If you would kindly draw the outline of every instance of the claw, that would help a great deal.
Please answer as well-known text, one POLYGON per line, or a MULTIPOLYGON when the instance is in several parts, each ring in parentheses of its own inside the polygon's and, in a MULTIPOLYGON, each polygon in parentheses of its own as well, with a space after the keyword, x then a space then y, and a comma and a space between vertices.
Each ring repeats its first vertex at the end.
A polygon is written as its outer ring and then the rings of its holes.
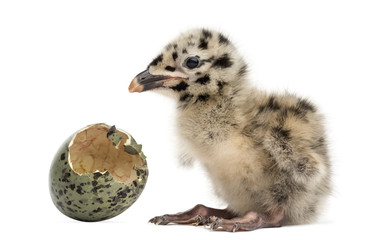
POLYGON ((164 216, 158 216, 153 218, 149 220, 149 223, 152 223, 156 225, 163 225, 167 224, 167 218, 164 214, 164 216))
POLYGON ((195 221, 194 225, 197 226, 201 224, 202 223, 203 225, 203 219, 201 215, 197 215, 195 219, 195 221))
POLYGON ((211 217, 208 217, 204 223, 204 227, 209 227, 211 222, 213 221, 211 220, 213 217, 214 216, 209 216, 211 217))
POLYGON ((158 225, 163 224, 167 224, 165 222, 167 221, 167 217, 165 215, 160 217, 159 218, 155 224, 158 225))
POLYGON ((221 221, 221 220, 222 219, 218 218, 213 222, 211 223, 210 228, 211 230, 215 230, 218 229, 219 225, 221 221))
POLYGON ((240 227, 240 223, 238 222, 236 222, 233 226, 232 232, 234 232, 238 231, 240 227))
POLYGON ((170 223, 179 224, 192 224, 196 226, 203 225, 213 231, 227 231, 231 232, 246 231, 250 231, 265 227, 274 227, 281 226, 284 219, 284 211, 281 210, 263 215, 251 211, 242 216, 239 216, 225 210, 220 210, 208 208, 202 205, 198 205, 190 210, 176 214, 166 214, 161 216, 157 216, 149 220, 149 223, 153 223, 157 225, 166 225, 170 223), (212 214, 218 214, 219 214, 215 216, 212 214))
POLYGON ((155 217, 151 218, 148 222, 149 223, 155 223, 157 218, 159 217, 155 217))

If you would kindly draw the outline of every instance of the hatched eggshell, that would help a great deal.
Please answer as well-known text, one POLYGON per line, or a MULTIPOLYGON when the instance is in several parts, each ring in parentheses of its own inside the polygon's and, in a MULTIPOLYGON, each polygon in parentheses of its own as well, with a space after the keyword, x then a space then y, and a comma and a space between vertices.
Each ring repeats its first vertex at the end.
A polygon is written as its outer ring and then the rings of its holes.
POLYGON ((62 213, 71 218, 83 221, 99 221, 115 217, 127 209, 138 199, 144 188, 147 180, 148 174, 147 164, 145 155, 141 152, 141 146, 127 133, 105 124, 93 124, 75 133, 64 142, 57 152, 53 160, 50 171, 49 180, 50 192, 53 203, 62 213), (137 154, 131 154, 123 149, 126 147, 136 149, 137 154), (117 162, 121 167, 116 165, 117 162))

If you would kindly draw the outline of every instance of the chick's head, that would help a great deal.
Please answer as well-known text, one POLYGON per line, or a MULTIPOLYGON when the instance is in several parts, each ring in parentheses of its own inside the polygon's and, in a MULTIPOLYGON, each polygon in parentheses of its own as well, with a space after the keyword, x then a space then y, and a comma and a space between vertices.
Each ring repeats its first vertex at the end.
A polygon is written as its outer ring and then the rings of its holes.
POLYGON ((245 77, 247 70, 246 65, 231 42, 222 34, 218 32, 205 29, 196 29, 181 34, 173 41, 166 45, 159 55, 148 65, 147 69, 136 76, 131 83, 129 89, 130 92, 141 92, 149 90, 161 90, 161 92, 181 97, 187 93, 188 96, 211 96, 224 94, 224 87, 237 84, 245 77))

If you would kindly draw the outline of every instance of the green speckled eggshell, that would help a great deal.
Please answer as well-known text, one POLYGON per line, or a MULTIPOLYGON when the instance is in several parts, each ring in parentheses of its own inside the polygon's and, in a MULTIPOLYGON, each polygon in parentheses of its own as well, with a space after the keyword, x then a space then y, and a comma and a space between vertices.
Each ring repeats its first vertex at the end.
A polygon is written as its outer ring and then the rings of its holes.
POLYGON ((107 172, 103 174, 98 172, 94 173, 80 175, 73 171, 68 162, 68 148, 73 136, 71 136, 60 148, 55 156, 51 166, 49 180, 50 193, 54 204, 62 213, 71 218, 83 221, 99 221, 108 219, 118 215, 130 207, 138 198, 144 189, 148 175, 148 171, 146 165, 146 158, 141 151, 141 146, 136 144, 134 140, 131 146, 136 149, 146 166, 135 169, 137 172, 137 179, 133 181, 130 185, 118 182, 113 179, 112 175, 107 172))

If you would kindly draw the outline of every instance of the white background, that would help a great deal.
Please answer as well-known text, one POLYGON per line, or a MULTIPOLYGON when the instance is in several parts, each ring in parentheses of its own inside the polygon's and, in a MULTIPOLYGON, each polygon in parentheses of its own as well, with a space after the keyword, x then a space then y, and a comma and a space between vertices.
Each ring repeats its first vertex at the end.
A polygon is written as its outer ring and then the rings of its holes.
POLYGON ((382 205, 382 153, 383 119, 382 115, 383 47, 383 9, 381 1, 204 1, 197 0, 181 1, 14 1, 0 1, 0 120, 1 126, 0 151, 1 157, 0 186, 0 234, 12 239, 47 237, 54 239, 130 239, 134 238, 201 239, 211 238, 234 239, 322 239, 326 237, 363 237, 369 239, 382 239, 381 227, 382 205), (202 227, 182 226, 157 226, 146 223, 152 216, 185 210, 200 202, 213 207, 225 207, 224 203, 216 199, 206 176, 198 165, 188 170, 178 166, 174 125, 175 104, 169 99, 153 93, 129 94, 128 87, 132 78, 146 67, 165 45, 181 32, 193 27, 206 27, 222 31, 235 43, 251 67, 251 80, 260 87, 272 91, 288 90, 309 98, 319 106, 325 115, 334 170, 334 181, 335 190, 321 219, 313 225, 284 227, 237 234, 212 232, 202 227), (97 223, 86 223, 75 221, 61 214, 52 204, 48 189, 48 174, 52 158, 63 141, 74 132, 86 125, 100 122, 104 122, 130 132, 142 146, 148 158, 150 176, 144 192, 135 204, 124 213, 110 220, 97 223))

